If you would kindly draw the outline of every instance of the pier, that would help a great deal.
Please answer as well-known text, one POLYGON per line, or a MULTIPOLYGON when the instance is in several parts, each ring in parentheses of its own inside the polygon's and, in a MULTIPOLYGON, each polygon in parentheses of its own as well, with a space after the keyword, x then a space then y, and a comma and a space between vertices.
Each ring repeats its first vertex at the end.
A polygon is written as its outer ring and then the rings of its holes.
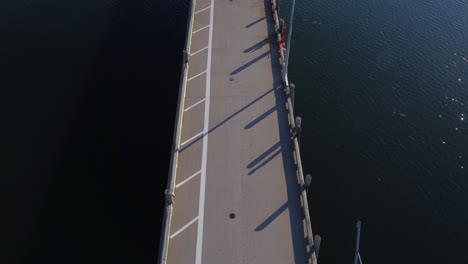
POLYGON ((316 263, 317 259, 313 240, 298 141, 293 131, 297 131, 289 91, 289 84, 284 71, 284 55, 279 46, 281 35, 278 16, 275 2, 251 0, 193 0, 191 2, 179 96, 178 108, 166 198, 166 203, 158 262, 171 264, 250 263, 316 263))

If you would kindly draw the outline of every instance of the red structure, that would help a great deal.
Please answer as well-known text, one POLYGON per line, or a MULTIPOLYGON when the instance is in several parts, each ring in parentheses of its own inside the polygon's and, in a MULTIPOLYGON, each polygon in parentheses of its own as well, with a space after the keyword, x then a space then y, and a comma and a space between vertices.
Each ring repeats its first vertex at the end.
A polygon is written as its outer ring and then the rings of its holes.
POLYGON ((281 39, 280 48, 281 50, 285 50, 286 48, 285 49, 285 44, 287 33, 287 29, 288 28, 284 27, 282 29, 281 39))

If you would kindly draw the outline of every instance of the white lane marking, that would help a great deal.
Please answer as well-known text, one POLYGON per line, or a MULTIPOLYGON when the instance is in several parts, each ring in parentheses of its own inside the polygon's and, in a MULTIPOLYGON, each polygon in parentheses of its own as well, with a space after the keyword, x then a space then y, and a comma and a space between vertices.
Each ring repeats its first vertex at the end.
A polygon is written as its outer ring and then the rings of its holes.
POLYGON ((200 31, 209 27, 211 25, 206 25, 208 26, 205 26, 197 30, 192 32, 192 34, 194 34, 200 31))
POLYGON ((175 187, 178 188, 190 180, 195 177, 202 172, 201 171, 201 170, 197 172, 192 175, 176 185, 175 187))
POLYGON ((199 133, 185 141, 180 144, 180 146, 182 146, 196 138, 201 136, 202 134, 203 136, 204 131, 203 131, 199 133))
POLYGON ((185 109, 184 112, 189 110, 205 101, 205 98, 202 99, 196 103, 185 109))
POLYGON ((212 46, 213 28, 214 6, 214 0, 211 0, 210 19, 209 37, 207 61, 206 89, 206 93, 204 124, 204 129, 205 135, 203 139, 202 165, 200 179, 199 209, 198 220, 197 240, 196 249, 196 255, 195 264, 201 264, 202 260, 203 232, 205 202, 206 182, 207 157, 208 143, 209 119, 210 97, 210 88, 211 68, 212 46))
POLYGON ((197 221, 199 217, 198 216, 196 217, 192 220, 177 231, 169 237, 172 239, 187 228, 196 221, 197 221))
POLYGON ((192 56, 202 51, 207 49, 208 47, 209 46, 205 47, 189 55, 192 56))
POLYGON ((195 12, 195 14, 197 14, 206 10, 210 8, 212 6, 209 6, 207 7, 195 12))
POLYGON ((206 70, 188 79, 187 81, 189 81, 201 75, 206 73, 207 71, 206 70))

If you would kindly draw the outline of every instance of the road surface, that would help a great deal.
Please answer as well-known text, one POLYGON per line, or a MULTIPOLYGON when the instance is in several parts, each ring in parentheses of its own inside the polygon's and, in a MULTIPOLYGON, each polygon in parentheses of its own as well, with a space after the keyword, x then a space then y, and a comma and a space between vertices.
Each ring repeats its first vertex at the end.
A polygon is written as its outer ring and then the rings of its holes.
POLYGON ((184 100, 179 107, 184 107, 176 165, 174 200, 168 243, 167 264, 204 263, 208 264, 249 263, 269 264, 308 263, 303 212, 301 208, 300 191, 295 168, 286 107, 286 101, 281 82, 281 68, 278 62, 278 46, 275 39, 274 26, 270 1, 244 0, 197 0, 193 7, 195 11, 189 53, 189 61, 184 100))

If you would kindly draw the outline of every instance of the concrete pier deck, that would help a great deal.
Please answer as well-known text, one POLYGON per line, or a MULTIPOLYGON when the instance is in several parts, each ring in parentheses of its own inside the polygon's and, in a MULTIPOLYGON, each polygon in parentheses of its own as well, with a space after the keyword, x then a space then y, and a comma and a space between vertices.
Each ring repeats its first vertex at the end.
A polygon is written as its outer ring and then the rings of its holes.
POLYGON ((307 232, 293 151, 285 94, 283 89, 276 36, 270 2, 258 0, 193 0, 191 8, 193 16, 189 28, 187 43, 188 60, 182 80, 178 119, 169 186, 173 196, 167 208, 159 262, 172 264, 203 263, 210 264, 269 263, 310 263, 310 249, 307 245, 307 232))

